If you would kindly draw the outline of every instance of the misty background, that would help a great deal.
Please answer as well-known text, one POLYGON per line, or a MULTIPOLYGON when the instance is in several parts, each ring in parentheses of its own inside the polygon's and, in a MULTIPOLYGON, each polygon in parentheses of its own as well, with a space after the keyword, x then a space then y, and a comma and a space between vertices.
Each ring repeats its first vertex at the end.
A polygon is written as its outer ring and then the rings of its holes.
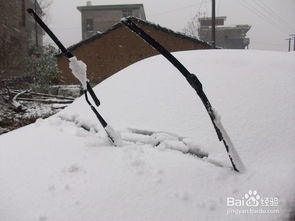
MULTIPOLYGON (((252 26, 247 35, 250 39, 249 49, 273 50, 284 51, 288 51, 288 40, 290 34, 295 34, 295 0, 216 0, 216 16, 227 16, 225 26, 241 24, 247 24, 252 26)), ((153 22, 176 31, 182 32, 192 18, 197 15, 211 17, 211 0, 186 0, 178 1, 164 0, 160 1, 156 0, 92 0, 92 5, 123 4, 136 4, 143 3, 147 21, 153 22)), ((82 39, 81 28, 81 15, 76 6, 86 6, 86 0, 53 0, 51 5, 46 11, 48 15, 46 19, 47 24, 56 34, 65 45, 68 46, 78 43, 82 39)), ((45 43, 49 43, 52 41, 45 35, 45 43)), ((293 49, 293 40, 291 46, 293 49)))

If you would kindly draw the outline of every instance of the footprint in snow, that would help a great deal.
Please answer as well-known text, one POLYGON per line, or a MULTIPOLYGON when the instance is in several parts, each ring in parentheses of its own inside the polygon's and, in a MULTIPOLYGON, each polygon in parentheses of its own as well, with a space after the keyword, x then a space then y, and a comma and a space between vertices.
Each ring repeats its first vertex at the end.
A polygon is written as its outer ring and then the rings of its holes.
POLYGON ((179 199, 183 201, 189 201, 190 199, 191 198, 189 193, 185 191, 179 191, 174 193, 171 195, 175 198, 179 199))
POLYGON ((146 162, 144 159, 144 150, 141 148, 137 146, 128 146, 130 147, 125 147, 124 150, 123 158, 127 165, 134 170, 137 175, 143 175, 146 171, 146 162))
POLYGON ((48 219, 48 217, 43 215, 41 215, 40 217, 39 215, 38 221, 47 221, 48 219))
POLYGON ((65 174, 73 174, 82 173, 82 172, 86 173, 86 171, 80 166, 76 164, 73 164, 69 166, 62 169, 62 173, 65 174))
POLYGON ((55 185, 50 185, 48 188, 49 191, 52 192, 56 190, 56 189, 55 185))

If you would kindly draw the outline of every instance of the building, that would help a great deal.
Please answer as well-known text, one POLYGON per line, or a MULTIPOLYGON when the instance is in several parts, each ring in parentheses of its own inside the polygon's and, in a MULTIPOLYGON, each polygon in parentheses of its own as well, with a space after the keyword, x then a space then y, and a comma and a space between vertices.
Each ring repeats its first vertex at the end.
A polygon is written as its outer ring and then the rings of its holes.
MULTIPOLYGON (((226 19, 225 15, 221 17, 216 17, 216 22, 215 20, 216 28, 216 47, 219 47, 227 49, 243 49, 248 48, 249 42, 250 44, 250 39, 246 37, 246 33, 250 30, 251 26, 247 25, 225 26, 224 27, 224 22, 226 19)), ((210 18, 204 17, 206 18, 199 18, 199 31, 198 29, 200 39, 207 42, 211 42, 211 22, 212 20, 210 16, 210 18)))
POLYGON ((0 79, 16 76, 23 73, 19 71, 24 69, 24 60, 30 48, 35 45, 40 46, 43 44, 42 38, 43 34, 42 30, 36 25, 33 19, 27 12, 26 9, 29 7, 34 8, 39 15, 43 13, 37 1, 33 0, 0 0, 0 68, 0 79))
POLYGON ((81 6, 76 8, 81 12, 82 30, 82 41, 98 33, 102 33, 110 28, 115 24, 119 22, 122 17, 133 16, 144 20, 146 19, 143 4, 135 4, 113 5, 91 5, 91 1, 88 1, 86 6, 81 6))
MULTIPOLYGON (((139 37, 119 22, 103 33, 99 33, 69 48, 70 51, 79 59, 84 61, 87 65, 87 71, 88 77, 92 84, 97 84, 111 76, 120 70, 142 59, 158 54, 159 53, 139 37)), ((208 49, 212 48, 209 44, 194 38, 173 31, 137 18, 132 18, 135 23, 154 38, 168 50, 171 52, 176 51, 203 49, 208 49)), ((69 65, 67 60, 61 53, 57 60, 60 71, 59 76, 59 84, 78 84, 78 82, 69 69, 69 65)))
POLYGON ((34 46, 38 47, 43 46, 43 40, 44 32, 42 29, 35 21, 27 12, 27 8, 31 8, 34 9, 39 16, 42 17, 43 13, 43 12, 40 6, 37 1, 38 0, 25 0, 25 8, 24 6, 25 13, 24 17, 25 21, 25 27, 27 34, 27 38, 28 44, 30 48, 34 46))

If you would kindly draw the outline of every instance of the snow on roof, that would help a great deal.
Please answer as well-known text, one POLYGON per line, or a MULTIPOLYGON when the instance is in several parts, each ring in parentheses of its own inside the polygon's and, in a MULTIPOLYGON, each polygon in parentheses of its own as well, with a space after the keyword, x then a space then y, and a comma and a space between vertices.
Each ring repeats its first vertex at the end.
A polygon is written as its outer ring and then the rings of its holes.
POLYGON ((141 221, 184 220, 188 221, 203 220, 277 220, 288 219, 294 209, 294 186, 295 130, 294 109, 295 105, 294 84, 294 53, 241 50, 199 50, 173 53, 190 71, 198 76, 214 108, 218 110, 225 126, 247 168, 246 173, 238 174, 232 170, 223 145, 218 142, 213 128, 205 110, 196 94, 173 66, 160 56, 151 57, 130 66, 93 88, 102 102, 98 110, 114 128, 120 131, 125 143, 123 147, 117 148, 110 145, 102 128, 82 97, 78 99, 68 108, 56 115, 28 126, 0 136, 0 198, 1 220, 28 221, 35 220, 76 221, 112 220, 141 221), (209 153, 208 158, 201 159, 194 154, 187 154, 188 149, 200 150, 209 153), (266 199, 273 204, 265 205, 266 199), (237 202, 243 202, 246 206, 241 206, 237 202), (129 126, 137 130, 128 130, 129 126))
POLYGON ((100 10, 113 9, 120 9, 129 8, 127 9, 134 8, 143 8, 143 4, 115 4, 109 5, 111 4, 105 5, 93 5, 89 4, 91 5, 82 6, 78 6, 77 8, 79 11, 86 10, 98 10, 102 9, 100 10))
MULTIPOLYGON (((170 29, 166 28, 154 23, 134 17, 128 17, 130 18, 136 23, 149 26, 161 31, 165 32, 169 34, 177 36, 177 37, 187 39, 191 41, 205 45, 209 47, 212 47, 206 42, 201 40, 187 35, 183 33, 174 31, 170 29)), ((105 35, 106 35, 116 29, 124 26, 125 25, 120 22, 119 22, 115 24, 109 29, 104 32, 95 34, 89 38, 79 42, 69 47, 68 50, 72 51, 78 48, 79 47, 84 45, 95 40, 99 39, 105 35)), ((59 54, 60 57, 63 54, 59 54)))

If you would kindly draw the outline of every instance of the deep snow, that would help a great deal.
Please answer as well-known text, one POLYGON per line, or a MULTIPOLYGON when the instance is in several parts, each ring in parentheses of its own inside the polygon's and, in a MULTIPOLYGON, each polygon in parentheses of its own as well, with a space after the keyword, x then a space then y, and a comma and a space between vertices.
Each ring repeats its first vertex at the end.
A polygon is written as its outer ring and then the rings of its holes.
POLYGON ((204 90, 213 106, 221 116, 225 127, 247 169, 246 173, 238 174, 232 170, 223 145, 218 142, 214 129, 200 100, 180 74, 162 56, 156 56, 137 63, 119 72, 96 87, 95 91, 101 100, 99 111, 114 128, 120 130, 123 138, 139 142, 135 144, 126 142, 124 146, 119 148, 112 147, 95 117, 82 97, 57 115, 28 126, 0 136, 0 221, 63 220, 201 220, 272 220, 287 219, 294 208, 295 190, 295 138, 295 123, 294 114, 295 106, 294 73, 295 69, 294 54, 290 53, 243 50, 200 50, 176 53, 176 57, 191 71, 197 75, 203 84, 204 90), (278 200, 277 206, 264 205, 252 206, 227 206, 228 197, 243 200, 250 198, 278 200), (186 145, 178 144, 173 137, 186 137, 196 149, 209 153, 208 159, 201 159, 186 153, 186 145), (133 128, 165 132, 155 134, 161 137, 162 143, 155 148, 151 137, 132 133, 126 128, 133 128), (279 212, 274 214, 229 214, 231 208, 236 212, 252 209, 266 209, 279 212), (90 132, 80 127, 89 128, 90 132))

